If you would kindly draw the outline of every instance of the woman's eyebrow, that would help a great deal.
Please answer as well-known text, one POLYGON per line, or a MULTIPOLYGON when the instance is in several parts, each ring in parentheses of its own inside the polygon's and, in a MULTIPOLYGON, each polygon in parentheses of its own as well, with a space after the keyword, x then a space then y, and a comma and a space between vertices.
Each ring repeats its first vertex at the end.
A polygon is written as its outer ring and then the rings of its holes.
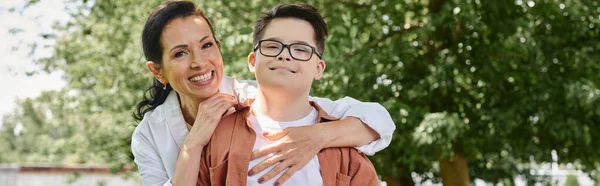
MULTIPOLYGON (((178 48, 185 48, 189 46, 185 44, 179 44, 181 45, 177 45, 171 48, 170 51, 172 51, 178 48)), ((205 40, 211 36, 209 35, 207 35, 205 36, 199 40, 199 43, 203 42, 205 40)))
POLYGON ((211 36, 209 35, 207 35, 205 36, 199 40, 199 43, 203 42, 205 40, 211 36))
POLYGON ((170 49, 170 52, 178 48, 186 48, 189 46, 185 44, 179 44, 181 45, 177 45, 170 49))

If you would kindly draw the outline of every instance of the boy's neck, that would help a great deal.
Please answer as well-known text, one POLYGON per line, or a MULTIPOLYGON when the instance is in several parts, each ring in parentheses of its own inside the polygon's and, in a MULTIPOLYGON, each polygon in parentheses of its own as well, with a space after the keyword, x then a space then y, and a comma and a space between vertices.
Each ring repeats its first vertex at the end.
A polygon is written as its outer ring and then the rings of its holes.
POLYGON ((257 114, 266 116, 270 118, 275 121, 284 122, 293 121, 301 119, 308 115, 312 111, 312 107, 309 102, 308 96, 308 92, 304 93, 291 93, 284 91, 278 90, 272 91, 268 91, 261 89, 259 89, 257 97, 254 104, 255 104, 254 110, 257 114))

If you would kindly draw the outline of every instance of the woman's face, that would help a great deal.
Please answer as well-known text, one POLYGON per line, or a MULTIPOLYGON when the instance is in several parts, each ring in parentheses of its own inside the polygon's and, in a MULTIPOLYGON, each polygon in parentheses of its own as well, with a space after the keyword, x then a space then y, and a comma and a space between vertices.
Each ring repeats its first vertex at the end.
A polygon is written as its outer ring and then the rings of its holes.
POLYGON ((197 16, 189 16, 187 17, 173 20, 169 23, 165 27, 161 37, 161 43, 163 47, 163 52, 162 56, 163 64, 161 69, 162 81, 167 82, 179 93, 180 98, 184 99, 201 100, 208 98, 216 93, 223 77, 223 63, 221 54, 209 25, 204 18, 197 16))

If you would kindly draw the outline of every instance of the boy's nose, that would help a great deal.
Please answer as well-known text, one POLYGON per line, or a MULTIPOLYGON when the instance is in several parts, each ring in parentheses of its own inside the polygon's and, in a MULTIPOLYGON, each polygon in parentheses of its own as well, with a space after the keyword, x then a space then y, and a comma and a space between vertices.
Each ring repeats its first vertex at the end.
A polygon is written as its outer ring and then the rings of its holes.
MULTIPOLYGON (((285 60, 287 61, 291 61, 291 58, 290 57, 286 57, 285 60)), ((276 59, 281 60, 285 59, 281 56, 280 56, 276 59)))

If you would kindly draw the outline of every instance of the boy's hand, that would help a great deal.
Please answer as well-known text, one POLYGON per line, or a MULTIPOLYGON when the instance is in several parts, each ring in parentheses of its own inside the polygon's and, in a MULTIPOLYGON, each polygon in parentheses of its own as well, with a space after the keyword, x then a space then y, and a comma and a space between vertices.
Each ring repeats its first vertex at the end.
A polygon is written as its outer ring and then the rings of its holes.
POLYGON ((325 146, 326 142, 322 137, 321 133, 315 125, 310 126, 294 127, 289 127, 279 132, 270 132, 272 133, 263 132, 263 136, 268 139, 276 142, 270 145, 261 148, 253 152, 252 159, 255 159, 269 154, 273 154, 254 167, 249 172, 249 176, 263 171, 267 168, 276 165, 273 169, 259 179, 259 183, 263 183, 273 178, 278 175, 283 171, 286 172, 276 180, 275 185, 281 185, 286 181, 297 171, 307 165, 310 160, 315 157, 320 150, 325 146))

